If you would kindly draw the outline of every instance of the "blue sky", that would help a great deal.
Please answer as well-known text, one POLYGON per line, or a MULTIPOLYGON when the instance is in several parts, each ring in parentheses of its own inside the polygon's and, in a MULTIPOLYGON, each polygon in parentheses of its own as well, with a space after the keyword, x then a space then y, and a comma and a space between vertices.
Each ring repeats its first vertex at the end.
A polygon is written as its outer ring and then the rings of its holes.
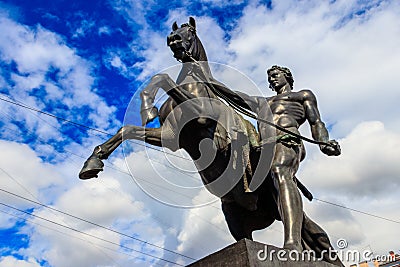
MULTIPOLYGON (((400 5, 395 1, 370 1, 342 0, 321 2, 312 0, 250 1, 143 1, 111 0, 102 1, 0 1, 0 96, 87 126, 114 134, 126 121, 139 123, 138 116, 125 118, 126 108, 138 108, 137 90, 153 75, 177 63, 166 45, 166 38, 173 22, 185 23, 190 15, 196 18, 198 33, 205 47, 210 61, 226 65, 238 70, 258 87, 260 94, 271 95, 265 80, 265 69, 276 64, 289 67, 294 75, 296 89, 311 88, 317 96, 323 120, 329 125, 330 135, 342 144, 343 156, 336 158, 327 158, 314 146, 307 146, 308 155, 299 172, 299 176, 316 197, 399 221, 400 215, 398 211, 399 164, 400 124, 396 73, 400 68, 400 5)), ((64 121, 0 101, 0 188, 148 242, 147 244, 83 222, 0 191, 0 202, 98 237, 87 236, 0 205, 0 266, 176 266, 159 258, 186 265, 194 260, 182 256, 198 259, 234 242, 227 229, 218 202, 204 190, 187 191, 162 187, 155 177, 164 176, 175 181, 183 180, 197 186, 199 181, 190 162, 154 150, 128 144, 110 157, 99 179, 80 181, 77 176, 85 158, 90 154, 93 148, 108 138, 104 134, 72 125, 64 121), (211 203, 202 207, 188 209, 170 205, 185 198, 186 204, 211 203), (158 247, 163 247, 181 254, 174 254, 158 247), (116 244, 104 242, 98 238, 106 239, 116 244), (136 252, 151 253, 154 257, 136 252)), ((306 212, 330 234, 333 243, 340 238, 346 238, 350 248, 359 250, 369 247, 376 255, 399 249, 399 224, 366 216, 314 201, 305 205, 306 212)), ((271 229, 255 233, 256 240, 282 246, 282 226, 276 222, 271 229)), ((236 89, 246 91, 250 88, 235 88, 235 76, 216 71, 213 76, 236 89)), ((309 136, 309 127, 302 127, 302 133, 309 136)))
POLYGON ((229 38, 229 32, 234 27, 236 19, 240 16, 247 1, 239 1, 228 9, 223 6, 214 6, 211 2, 207 3, 193 2, 184 3, 180 1, 117 2, 113 3, 109 1, 79 1, 68 3, 61 1, 56 1, 49 3, 42 1, 11 1, 9 9, 17 18, 19 22, 31 27, 37 27, 38 25, 55 33, 61 37, 63 41, 76 50, 76 54, 94 63, 92 71, 96 77, 95 85, 98 89, 98 93, 108 104, 118 107, 117 118, 122 121, 124 114, 124 108, 139 85, 130 79, 141 72, 140 68, 129 68, 129 77, 125 77, 108 66, 104 64, 107 60, 110 52, 115 51, 124 55, 124 64, 129 65, 144 61, 141 53, 147 40, 142 40, 138 32, 147 29, 161 33, 168 33, 169 27, 165 24, 170 10, 178 9, 193 10, 192 16, 201 16, 206 14, 216 20, 220 26, 226 33, 226 38, 229 38))

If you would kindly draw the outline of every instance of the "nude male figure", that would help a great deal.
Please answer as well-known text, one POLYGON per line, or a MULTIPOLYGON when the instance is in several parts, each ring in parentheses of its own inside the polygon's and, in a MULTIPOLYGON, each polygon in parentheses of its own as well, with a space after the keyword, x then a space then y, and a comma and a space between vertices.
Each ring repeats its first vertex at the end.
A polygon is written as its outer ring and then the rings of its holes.
MULTIPOLYGON (((240 92, 235 92, 243 99, 239 102, 236 97, 234 101, 243 107, 250 107, 261 119, 265 119, 290 131, 299 134, 298 128, 306 121, 310 124, 313 139, 317 141, 327 142, 327 145, 320 145, 320 150, 325 154, 332 156, 337 156, 341 153, 339 144, 334 140, 329 140, 329 135, 324 123, 321 120, 320 114, 318 110, 316 98, 310 90, 303 90, 296 92, 292 91, 294 81, 291 73, 288 68, 277 66, 273 66, 267 71, 268 77, 268 81, 272 90, 276 92, 276 95, 269 98, 249 96, 240 92)), ((262 146, 268 145, 271 141, 271 133, 276 133, 275 153, 273 157, 270 170, 277 192, 277 202, 280 215, 284 225, 284 248, 291 250, 302 251, 301 236, 301 232, 303 221, 303 203, 295 181, 293 178, 298 169, 300 161, 305 157, 305 149, 300 139, 273 128, 267 124, 260 121, 258 123, 262 146)))

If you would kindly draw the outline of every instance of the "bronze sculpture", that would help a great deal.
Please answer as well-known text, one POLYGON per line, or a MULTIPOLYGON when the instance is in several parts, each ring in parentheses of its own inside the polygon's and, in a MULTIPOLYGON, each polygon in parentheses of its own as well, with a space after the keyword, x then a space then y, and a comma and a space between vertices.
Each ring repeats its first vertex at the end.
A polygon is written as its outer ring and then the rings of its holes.
MULTIPOLYGON (((176 83, 166 74, 158 74, 152 77, 150 82, 141 93, 142 102, 141 117, 144 125, 158 115, 162 126, 158 128, 147 128, 129 125, 122 127, 117 134, 101 145, 96 147, 91 155, 85 163, 79 175, 80 179, 89 179, 95 177, 102 170, 104 165, 101 160, 105 159, 126 139, 134 139, 143 140, 148 143, 157 146, 163 146, 175 151, 181 148, 186 150, 194 161, 204 183, 212 193, 225 199, 233 198, 246 208, 255 209, 255 195, 239 195, 241 191, 236 185, 245 172, 242 168, 233 168, 231 150, 241 150, 246 147, 248 135, 254 136, 252 140, 258 139, 257 134, 253 125, 244 119, 232 109, 223 104, 209 89, 209 84, 204 79, 215 82, 207 63, 207 56, 199 38, 196 34, 195 22, 192 17, 189 24, 185 24, 179 29, 175 22, 172 32, 167 41, 176 58, 183 63, 182 68, 176 83), (170 97, 160 108, 159 113, 152 102, 159 88, 163 89, 170 97), (216 154, 214 160, 211 164, 202 157, 203 152, 212 151, 216 154), (205 148, 200 149, 199 144, 206 139, 215 141, 211 143, 205 143, 205 148), (199 64, 192 64, 192 58, 203 63, 199 64), (237 129, 234 134, 231 128, 237 129), (233 188, 233 192, 228 192, 233 188)), ((250 160, 243 159, 246 164, 250 160)))
MULTIPOLYGON (((211 193, 221 197, 222 207, 230 232, 236 240, 247 238, 252 239, 252 231, 266 228, 276 220, 290 220, 285 225, 285 248, 300 251, 304 248, 315 250, 318 257, 323 250, 331 248, 327 234, 303 213, 300 197, 293 179, 300 159, 302 144, 290 137, 288 143, 296 143, 293 148, 287 148, 283 139, 277 143, 281 150, 274 159, 278 159, 280 154, 289 155, 280 157, 284 164, 292 164, 288 166, 277 166, 276 161, 271 174, 268 163, 257 176, 262 178, 254 192, 244 193, 246 179, 250 179, 258 162, 264 163, 264 159, 274 157, 262 156, 264 151, 269 151, 272 142, 268 142, 258 149, 258 136, 253 126, 232 109, 223 104, 218 98, 219 92, 223 92, 233 101, 240 104, 243 108, 260 111, 260 106, 254 106, 254 98, 233 92, 213 78, 207 62, 207 55, 196 33, 195 19, 190 18, 188 23, 178 27, 175 22, 172 27, 172 32, 167 39, 167 43, 177 60, 183 63, 180 73, 175 83, 167 74, 158 74, 152 77, 151 81, 141 94, 142 101, 141 118, 144 125, 159 115, 161 124, 160 128, 147 128, 127 125, 121 128, 117 134, 103 144, 95 148, 92 154, 85 163, 79 175, 81 179, 94 178, 102 170, 104 165, 101 160, 105 159, 126 139, 139 139, 153 145, 167 147, 174 151, 181 148, 186 150, 194 161, 203 182, 211 193), (158 111, 153 105, 154 98, 159 88, 167 92, 169 98, 158 111), (282 209, 282 197, 288 201, 288 206, 296 208, 296 214, 287 215, 288 209, 282 209), (214 152, 213 162, 204 162, 201 154, 208 150, 214 152), (274 186, 275 180, 292 181, 290 185, 274 186), (202 150, 198 145, 206 139, 214 141, 206 144, 206 148, 202 150), (239 159, 243 165, 239 168, 232 163, 239 159), (286 196, 285 191, 290 192, 290 196, 286 196)), ((295 121, 294 129, 305 120, 304 114, 295 121)), ((280 99, 267 104, 277 105, 277 111, 284 100, 280 99)), ((275 84, 274 88, 285 88, 280 84, 275 84)), ((335 264, 342 266, 339 260, 335 264)), ((331 260, 325 256, 326 262, 331 260)))
MULTIPOLYGON (((224 88, 223 94, 229 97, 235 93, 241 96, 241 101, 236 101, 240 98, 235 98, 236 104, 246 108, 248 106, 255 110, 259 117, 268 117, 268 114, 263 114, 263 106, 267 105, 271 108, 272 114, 271 122, 299 136, 298 128, 307 120, 310 125, 313 139, 321 142, 320 147, 321 151, 330 156, 337 156, 341 154, 340 145, 334 140, 329 140, 328 132, 320 117, 315 96, 310 90, 302 90, 298 92, 292 92, 294 80, 289 68, 274 65, 267 70, 269 86, 272 90, 276 92, 276 96, 266 98, 250 96, 240 92, 232 92, 224 88)), ((276 191, 276 199, 279 209, 279 213, 284 225, 284 248, 301 252, 304 247, 302 240, 304 234, 304 220, 310 221, 303 212, 302 200, 293 178, 299 166, 300 161, 304 160, 305 154, 304 145, 298 137, 278 129, 276 141, 275 152, 270 171, 270 175, 273 180, 276 191)), ((270 142, 269 137, 272 126, 263 122, 263 120, 258 120, 259 131, 261 138, 261 147, 268 146, 270 142)), ((314 222, 308 222, 311 229, 319 228, 314 222)))

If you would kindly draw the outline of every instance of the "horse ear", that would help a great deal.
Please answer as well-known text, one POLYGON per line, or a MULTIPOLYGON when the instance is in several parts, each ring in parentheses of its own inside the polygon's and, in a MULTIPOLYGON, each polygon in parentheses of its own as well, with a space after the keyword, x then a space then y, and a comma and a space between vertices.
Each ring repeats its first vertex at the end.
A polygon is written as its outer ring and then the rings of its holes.
POLYGON ((178 29, 178 26, 176 21, 175 21, 172 26, 172 30, 175 31, 178 29))
POLYGON ((196 28, 196 23, 194 18, 193 17, 189 17, 189 25, 191 25, 195 30, 196 28))

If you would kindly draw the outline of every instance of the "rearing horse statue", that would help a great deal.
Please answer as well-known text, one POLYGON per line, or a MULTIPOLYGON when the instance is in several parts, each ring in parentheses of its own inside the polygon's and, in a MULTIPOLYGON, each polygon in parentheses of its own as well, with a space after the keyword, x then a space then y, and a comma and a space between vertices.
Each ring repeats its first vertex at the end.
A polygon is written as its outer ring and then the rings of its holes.
MULTIPOLYGON (((103 162, 125 139, 143 140, 151 145, 167 147, 173 151, 180 149, 186 150, 194 162, 204 184, 211 193, 221 198, 223 212, 231 234, 237 240, 245 238, 252 239, 252 231, 266 228, 276 220, 281 221, 276 200, 276 191, 267 169, 265 173, 265 178, 257 189, 252 192, 245 192, 248 188, 247 184, 250 180, 260 158, 260 151, 255 149, 259 142, 259 138, 254 126, 225 104, 212 91, 224 88, 223 84, 214 79, 211 73, 204 48, 196 33, 196 22, 191 16, 189 22, 178 27, 175 21, 172 27, 172 31, 167 39, 167 43, 177 60, 182 62, 182 68, 175 82, 166 74, 158 74, 152 77, 149 84, 141 92, 142 105, 141 110, 141 116, 143 125, 158 116, 161 126, 157 128, 150 128, 128 125, 124 126, 110 139, 95 148, 92 154, 86 161, 79 175, 80 179, 89 179, 97 176, 104 166, 103 162), (153 105, 156 93, 161 87, 169 96, 158 111, 153 105)), ((315 223, 304 214, 302 230, 302 242, 303 248, 315 251, 315 255, 339 266, 343 266, 340 260, 332 260, 321 252, 332 248, 327 234, 315 223)))
POLYGON ((235 201, 245 208, 251 210, 256 210, 257 194, 244 194, 244 181, 251 173, 249 154, 250 146, 247 137, 251 136, 252 145, 257 145, 258 135, 253 125, 225 104, 210 90, 208 81, 222 85, 213 78, 207 62, 207 56, 200 40, 196 34, 195 20, 191 17, 190 24, 185 24, 179 29, 175 22, 172 32, 167 41, 176 58, 184 63, 175 83, 167 74, 158 74, 152 77, 149 84, 141 92, 142 105, 141 114, 143 125, 158 116, 161 124, 160 128, 151 128, 128 125, 124 126, 111 138, 101 145, 97 146, 92 154, 85 163, 79 175, 80 179, 89 179, 97 176, 104 166, 102 160, 106 159, 124 140, 129 139, 143 140, 151 145, 166 147, 173 151, 180 149, 186 150, 194 162, 203 182, 209 191, 227 201, 235 201), (155 95, 161 87, 169 96, 168 100, 163 103, 159 111, 153 106, 155 95), (192 62, 192 57, 197 63, 192 62))

